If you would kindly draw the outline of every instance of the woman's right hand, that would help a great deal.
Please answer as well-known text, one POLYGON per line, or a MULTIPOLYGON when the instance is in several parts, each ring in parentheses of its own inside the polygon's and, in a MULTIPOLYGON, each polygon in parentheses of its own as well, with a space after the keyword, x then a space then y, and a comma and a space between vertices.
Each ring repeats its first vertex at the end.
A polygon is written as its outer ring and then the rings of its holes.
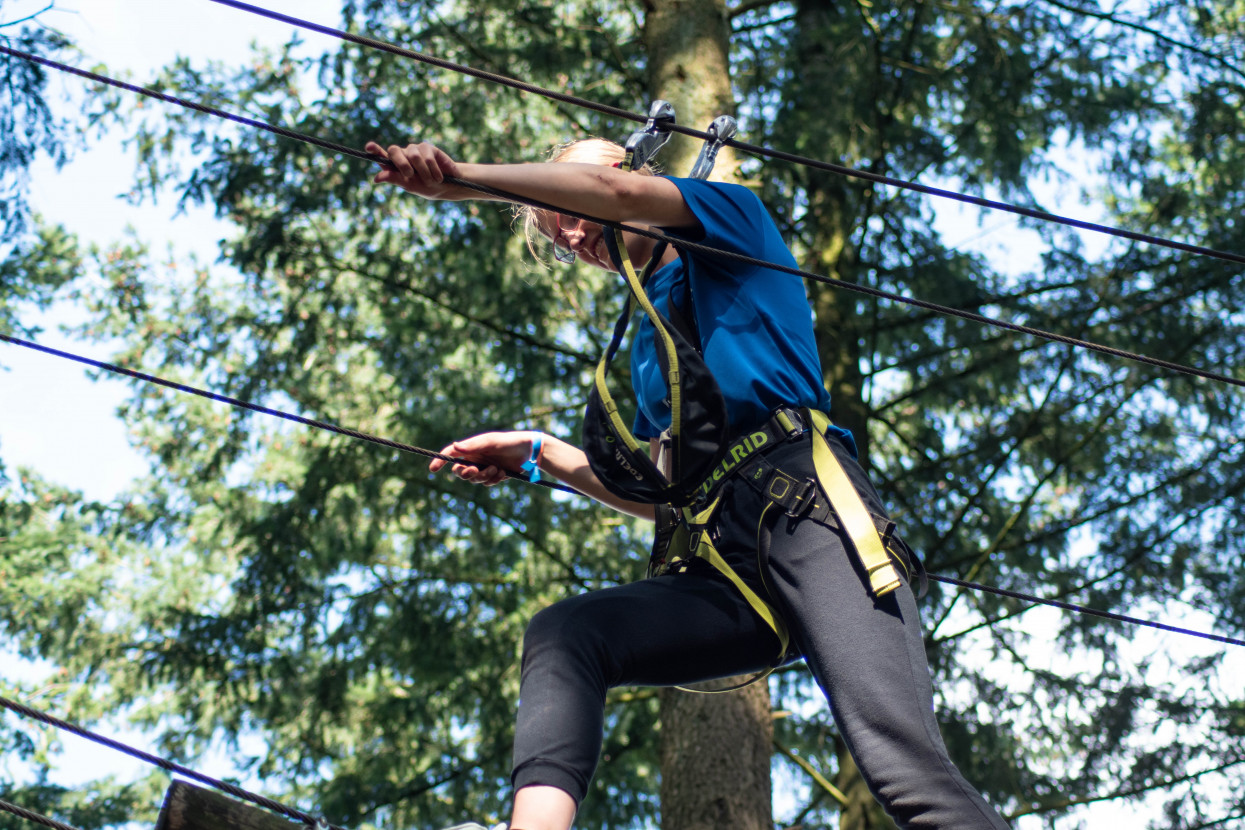
POLYGON ((385 148, 373 140, 365 145, 366 152, 388 159, 391 166, 383 168, 372 180, 376 183, 390 183, 412 193, 428 199, 455 200, 478 198, 480 194, 470 189, 444 184, 445 177, 462 178, 458 165, 447 153, 429 142, 413 143, 405 146, 391 145, 385 148))
MULTIPOLYGON (((455 457, 468 463, 453 463, 450 471, 464 481, 489 486, 497 484, 509 477, 508 472, 517 472, 529 458, 533 441, 539 433, 528 431, 484 433, 454 442, 441 450, 441 454, 455 457)), ((429 465, 430 471, 436 473, 451 463, 441 459, 433 459, 429 465)))

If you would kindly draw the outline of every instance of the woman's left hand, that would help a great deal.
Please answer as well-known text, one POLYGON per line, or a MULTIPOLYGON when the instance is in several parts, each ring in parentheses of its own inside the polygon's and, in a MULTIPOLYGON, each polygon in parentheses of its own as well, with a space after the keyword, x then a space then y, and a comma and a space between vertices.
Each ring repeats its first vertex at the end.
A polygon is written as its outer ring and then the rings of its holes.
MULTIPOLYGON (((528 431, 484 433, 454 442, 441 450, 441 454, 453 456, 469 463, 455 463, 451 468, 452 472, 465 481, 490 486, 497 484, 509 477, 508 472, 517 472, 529 458, 533 441, 537 433, 528 431)), ((433 459, 429 465, 430 472, 437 472, 450 463, 440 459, 433 459)))

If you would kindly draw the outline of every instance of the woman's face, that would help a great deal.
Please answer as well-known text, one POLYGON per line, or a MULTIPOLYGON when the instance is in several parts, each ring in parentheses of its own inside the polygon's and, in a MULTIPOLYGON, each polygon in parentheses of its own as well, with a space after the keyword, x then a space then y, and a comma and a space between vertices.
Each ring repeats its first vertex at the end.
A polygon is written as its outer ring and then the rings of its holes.
POLYGON ((542 233, 553 242, 556 258, 561 262, 569 263, 579 259, 594 267, 613 272, 617 270, 609 254, 604 235, 607 231, 602 225, 556 213, 547 212, 537 221, 542 233))

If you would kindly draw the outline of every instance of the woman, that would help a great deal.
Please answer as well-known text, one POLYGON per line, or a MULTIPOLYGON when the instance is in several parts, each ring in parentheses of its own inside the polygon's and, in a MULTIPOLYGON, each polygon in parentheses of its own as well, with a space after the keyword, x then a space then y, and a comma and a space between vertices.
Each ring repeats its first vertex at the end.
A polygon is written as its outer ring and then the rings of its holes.
MULTIPOLYGON (((747 586, 777 607, 792 637, 788 657, 804 657, 830 703, 837 725, 871 790, 900 828, 1006 828, 1006 823, 963 778, 948 757, 933 715, 932 689, 914 596, 906 587, 874 599, 864 570, 835 518, 768 514, 764 496, 737 476, 728 476, 717 492, 722 496, 713 527, 718 552, 747 586), (768 557, 758 557, 757 527, 764 515, 769 534, 768 557)), ((695 567, 569 598, 537 613, 526 631, 514 761, 513 830, 568 830, 587 789, 601 748, 605 691, 619 685, 680 685, 763 670, 777 662, 780 639, 735 587, 711 567, 695 567)), ((760 201, 742 186, 628 173, 616 168, 624 150, 608 141, 590 140, 570 145, 552 164, 459 164, 432 144, 367 148, 393 164, 374 178, 428 199, 457 200, 487 198, 443 181, 447 175, 608 221, 659 228, 670 235, 787 266, 795 262, 760 201)), ((707 256, 689 256, 671 247, 663 251, 645 290, 663 314, 673 302, 692 328, 725 399, 733 435, 762 427, 780 407, 828 410, 804 286, 790 275, 707 256)), ((546 434, 521 431, 485 433, 455 442, 442 451, 471 463, 452 464, 451 471, 466 481, 492 486, 527 464, 618 510, 652 520, 655 506, 626 499, 601 483, 581 449, 546 434)), ((651 323, 643 319, 633 338, 632 374, 638 406, 634 435, 654 442, 671 421, 666 388, 654 350, 651 323)), ((619 268, 602 225, 544 211, 529 211, 528 227, 552 242, 559 261, 574 257, 611 272, 619 268)), ((803 480, 816 479, 809 423, 766 452, 765 461, 803 480)), ((830 426, 827 443, 871 514, 885 516, 881 501, 856 461, 851 434, 830 426)), ((657 243, 639 234, 623 233, 623 244, 632 263, 647 263, 657 243)))

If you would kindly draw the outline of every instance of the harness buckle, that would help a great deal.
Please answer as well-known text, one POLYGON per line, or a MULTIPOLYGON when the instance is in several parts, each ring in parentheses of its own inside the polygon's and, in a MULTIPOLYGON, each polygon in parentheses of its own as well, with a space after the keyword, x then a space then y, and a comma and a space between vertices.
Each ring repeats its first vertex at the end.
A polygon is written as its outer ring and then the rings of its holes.
POLYGON ((769 424, 782 440, 791 440, 803 435, 807 427, 801 414, 798 410, 788 407, 781 407, 772 414, 769 424))
POLYGON ((811 477, 805 479, 797 491, 786 504, 784 509, 785 515, 791 518, 798 518, 815 503, 815 498, 818 488, 816 479, 811 477))

